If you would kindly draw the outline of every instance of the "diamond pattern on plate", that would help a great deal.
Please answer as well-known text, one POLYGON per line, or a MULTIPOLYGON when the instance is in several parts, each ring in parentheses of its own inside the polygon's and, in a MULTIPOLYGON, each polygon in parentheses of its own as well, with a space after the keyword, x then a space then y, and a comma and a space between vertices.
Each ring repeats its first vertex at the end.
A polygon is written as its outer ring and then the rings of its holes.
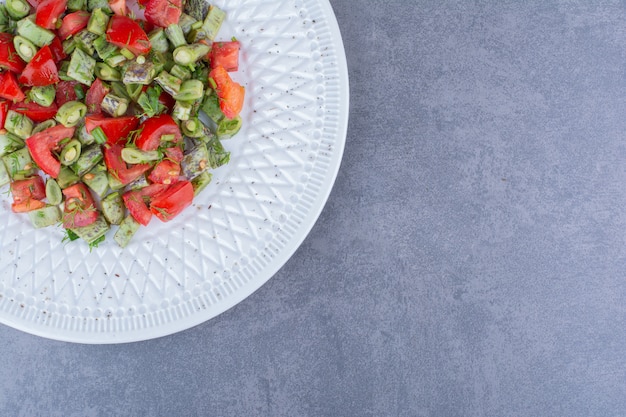
POLYGON ((33 229, 27 217, 11 213, 8 198, 3 198, 0 204, 0 320, 33 333, 61 339, 97 343, 136 340, 170 333, 209 319, 246 296, 270 277, 295 249, 313 223, 332 185, 343 147, 347 106, 347 71, 331 8, 326 0, 220 0, 213 3, 227 12, 228 17, 220 33, 221 39, 238 38, 242 44, 240 71, 232 76, 246 87, 244 126, 236 137, 223 143, 231 153, 231 163, 213 171, 213 181, 192 206, 169 223, 152 222, 149 227, 141 229, 128 247, 122 251, 110 238, 92 252, 80 242, 64 243, 61 228, 33 229))

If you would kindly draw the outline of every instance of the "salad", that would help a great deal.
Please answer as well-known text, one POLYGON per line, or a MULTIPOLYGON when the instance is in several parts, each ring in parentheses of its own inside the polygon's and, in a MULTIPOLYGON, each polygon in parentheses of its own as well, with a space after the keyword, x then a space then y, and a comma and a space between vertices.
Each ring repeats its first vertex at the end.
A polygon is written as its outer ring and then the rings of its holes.
POLYGON ((230 155, 220 142, 239 132, 245 89, 231 78, 230 73, 238 70, 240 45, 236 39, 216 41, 225 12, 200 0, 139 0, 137 15, 131 11, 124 0, 7 0, 0 9, 0 186, 9 185, 14 213, 27 213, 35 228, 62 225, 69 240, 81 238, 93 247, 102 242, 112 226, 116 228, 113 239, 124 248, 139 228, 148 225, 153 217, 165 222, 177 217, 211 181, 211 170, 229 162, 230 155))

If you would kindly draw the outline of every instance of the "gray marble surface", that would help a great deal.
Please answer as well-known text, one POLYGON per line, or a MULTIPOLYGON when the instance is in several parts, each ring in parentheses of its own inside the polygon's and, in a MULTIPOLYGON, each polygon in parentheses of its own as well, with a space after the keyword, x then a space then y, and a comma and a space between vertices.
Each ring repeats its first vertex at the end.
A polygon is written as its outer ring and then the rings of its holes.
POLYGON ((477 1, 331 0, 343 34, 351 83, 351 111, 345 157, 330 199, 314 229, 290 261, 259 291, 218 318, 184 332, 151 341, 115 346, 88 346, 49 341, 0 325, 0 416, 625 416, 626 406, 626 5, 619 1, 477 1))

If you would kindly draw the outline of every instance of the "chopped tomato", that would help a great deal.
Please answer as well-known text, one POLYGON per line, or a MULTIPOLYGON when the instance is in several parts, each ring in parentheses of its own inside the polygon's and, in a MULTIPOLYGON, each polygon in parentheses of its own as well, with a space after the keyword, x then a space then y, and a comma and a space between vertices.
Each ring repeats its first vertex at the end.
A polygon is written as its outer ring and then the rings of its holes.
POLYGON ((41 122, 46 120, 51 119, 56 115, 58 108, 55 103, 48 107, 42 106, 34 102, 28 102, 24 101, 24 102, 13 104, 10 109, 19 113, 25 115, 35 122, 41 122))
POLYGON ((110 88, 103 83, 98 77, 92 84, 87 92, 85 102, 87 106, 87 114, 95 114, 101 112, 101 104, 104 98, 109 92, 110 88))
POLYGON ((85 117, 85 126, 88 133, 91 133, 92 130, 99 126, 103 131, 107 137, 109 144, 124 143, 130 132, 136 129, 139 123, 139 119, 134 116, 127 116, 112 118, 98 114, 85 117))
POLYGON ((140 189, 128 191, 122 195, 124 203, 130 214, 136 221, 145 226, 150 222, 152 214, 147 204, 152 196, 159 193, 168 186, 160 184, 153 184, 140 189))
POLYGON ((182 0, 149 0, 146 4, 144 14, 147 21, 157 26, 165 28, 174 24, 178 24, 182 11, 182 0))
POLYGON ((83 84, 77 81, 66 81, 62 80, 57 84, 55 100, 58 107, 70 101, 74 101, 78 100, 78 94, 81 90, 84 95, 84 88, 83 84))
POLYGON ((166 157, 178 163, 182 162, 183 156, 183 152, 181 148, 177 146, 173 147, 169 147, 164 150, 166 157))
POLYGON ((171 113, 173 109, 176 102, 174 98, 169 94, 164 91, 159 95, 158 101, 166 107, 168 112, 171 113))
POLYGON ((86 185, 83 183, 77 183, 62 190, 65 198, 63 217, 63 226, 66 228, 72 228, 88 226, 96 221, 98 216, 98 212, 95 206, 94 199, 86 185))
POLYGON ((38 5, 44 0, 27 0, 30 5, 35 9, 39 6, 38 5))
POLYGON ((235 118, 240 112, 243 106, 245 91, 244 87, 232 80, 224 67, 218 66, 209 72, 209 78, 215 82, 217 94, 219 98, 220 108, 226 117, 230 119, 235 118))
POLYGON ((10 103, 6 100, 2 99, 0 99, 0 129, 3 128, 6 120, 6 118, 9 108, 10 103))
POLYGON ((224 67, 228 71, 237 71, 239 64, 239 57, 240 45, 239 41, 230 41, 228 42, 213 42, 210 54, 210 67, 213 68, 220 66, 224 67))
POLYGON ((0 68, 6 69, 12 72, 16 73, 20 73, 24 68, 26 64, 24 62, 19 56, 16 51, 15 47, 13 43, 13 36, 8 33, 0 33, 0 68))
POLYGON ((13 197, 12 210, 14 212, 26 212, 41 208, 46 205, 41 201, 46 197, 45 190, 45 186, 41 176, 38 175, 33 177, 22 180, 17 180, 11 183, 10 188, 13 197))
POLYGON ((26 85, 33 86, 44 86, 53 84, 59 81, 58 70, 49 46, 45 45, 40 49, 26 66, 19 77, 19 82, 26 85))
POLYGON ((109 0, 109 6, 113 12, 113 13, 117 15, 124 16, 127 14, 128 10, 126 4, 126 0, 109 0))
POLYGON ((35 21, 37 25, 47 29, 56 29, 56 24, 62 13, 66 10, 67 4, 67 0, 43 0, 37 7, 35 21))
POLYGON ((191 182, 184 180, 185 181, 180 181, 168 186, 166 189, 160 192, 153 197, 150 204, 150 210, 163 222, 169 221, 191 204, 194 196, 194 191, 191 182))
POLYGON ((4 71, 6 72, 0 73, 0 97, 17 102, 23 101, 26 97, 20 88, 15 75, 13 72, 4 71))
POLYGON ((154 183, 165 184, 172 184, 178 181, 180 176, 181 168, 180 164, 172 160, 168 159, 164 159, 155 166, 152 170, 148 177, 149 180, 154 183))
POLYGON ((148 53, 151 49, 151 45, 148 37, 139 24, 134 20, 127 16, 113 15, 110 19, 106 33, 106 40, 116 46, 130 50, 135 55, 143 55, 148 53))
POLYGON ((168 114, 162 114, 146 119, 140 126, 140 132, 135 142, 137 147, 142 150, 154 150, 158 148, 160 144, 162 135, 173 135, 173 139, 168 141, 177 142, 182 139, 182 135, 178 126, 172 117, 168 114))
POLYGON ((137 164, 129 165, 123 160, 121 154, 123 147, 121 144, 108 144, 104 146, 104 160, 108 170, 114 178, 120 181, 124 185, 126 185, 138 178, 150 168, 150 164, 137 164))
POLYGON ((60 170, 60 161, 53 156, 52 151, 57 150, 60 142, 64 139, 73 137, 75 127, 65 127, 62 125, 56 125, 35 134, 26 139, 26 144, 35 163, 47 174, 54 178, 58 177, 60 170))
POLYGON ((61 41, 58 36, 55 36, 49 45, 49 47, 53 57, 53 60, 57 63, 62 60, 66 58, 67 56, 63 48, 63 45, 61 41))
POLYGON ((61 40, 65 40, 70 36, 74 35, 82 30, 87 27, 91 15, 88 11, 79 10, 68 14, 63 18, 61 26, 58 30, 58 35, 61 40))

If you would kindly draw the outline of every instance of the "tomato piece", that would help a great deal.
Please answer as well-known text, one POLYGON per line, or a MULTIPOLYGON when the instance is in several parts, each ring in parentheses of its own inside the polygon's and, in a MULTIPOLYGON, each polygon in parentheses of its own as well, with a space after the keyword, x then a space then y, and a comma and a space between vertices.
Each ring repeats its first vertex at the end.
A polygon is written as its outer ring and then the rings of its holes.
POLYGON ((87 186, 83 183, 77 183, 62 190, 65 197, 64 211, 62 220, 64 228, 71 228, 87 226, 95 222, 98 216, 98 212, 95 206, 94 200, 87 186))
POLYGON ((10 106, 10 102, 4 99, 0 99, 0 128, 4 128, 4 126, 6 119, 7 114, 10 106))
POLYGON ((19 82, 26 85, 33 86, 44 86, 53 84, 59 81, 58 70, 49 46, 45 45, 40 49, 26 66, 19 77, 19 82))
POLYGON ((184 180, 185 181, 180 181, 168 186, 166 189, 160 192, 153 197, 150 204, 150 211, 162 221, 167 222, 176 216, 192 203, 194 195, 193 187, 190 181, 184 180))
POLYGON ((37 25, 47 29, 56 29, 56 24, 62 13, 66 10, 67 4, 67 0, 43 0, 37 7, 35 21, 37 25))
POLYGON ((79 90, 83 95, 85 92, 85 88, 83 84, 77 81, 68 81, 62 80, 57 84, 55 100, 57 106, 60 107, 64 104, 70 101, 74 101, 79 100, 79 90))
POLYGON ((85 100, 85 104, 87 105, 87 113, 90 114, 101 113, 101 104, 105 96, 110 92, 110 88, 103 83, 98 77, 92 84, 87 92, 85 100))
POLYGON ((231 119, 237 116, 240 112, 243 106, 245 91, 244 87, 232 80, 225 68, 221 66, 218 66, 209 72, 209 78, 215 82, 216 86, 216 90, 220 103, 220 108, 227 118, 231 119))
POLYGON ((36 10, 39 5, 43 0, 27 0, 28 3, 36 10))
POLYGON ((124 185, 126 185, 138 178, 150 168, 150 164, 137 164, 129 165, 123 160, 121 154, 123 147, 121 144, 107 144, 104 148, 104 159, 106 167, 113 177, 120 181, 124 185))
POLYGON ((106 38, 108 42, 121 48, 126 48, 131 51, 134 55, 143 55, 149 53, 151 46, 148 36, 137 22, 129 17, 125 16, 115 15, 111 16, 106 33, 106 38))
POLYGON ((126 116, 114 118, 104 116, 100 114, 87 116, 85 118, 85 126, 88 133, 91 133, 92 130, 99 126, 103 131, 107 137, 107 143, 112 144, 121 143, 125 143, 126 139, 130 132, 136 129, 139 123, 139 119, 134 116, 126 116))
POLYGON ((173 24, 178 24, 182 11, 182 0, 149 0, 146 4, 144 14, 146 21, 157 26, 165 28, 173 24))
POLYGON ((22 101, 26 98, 25 94, 21 90, 16 78, 15 74, 11 72, 6 71, 0 74, 0 97, 17 102, 22 101))
POLYGON ((174 147, 170 147, 165 149, 164 152, 167 158, 172 160, 180 164, 183 158, 183 152, 181 148, 176 146, 174 147))
POLYGON ((6 69, 12 72, 16 73, 20 73, 24 68, 26 64, 19 56, 16 51, 15 47, 13 43, 13 36, 8 33, 0 33, 0 68, 6 69))
POLYGON ((58 36, 55 36, 49 45, 50 50, 52 54, 54 62, 57 63, 67 57, 67 55, 64 50, 63 47, 62 43, 58 36))
POLYGON ((58 148, 59 142, 64 139, 73 137, 75 127, 65 127, 62 125, 56 125, 35 134, 26 139, 26 144, 35 163, 47 174, 54 178, 58 177, 60 170, 60 161, 51 153, 58 148))
POLYGON ((41 122, 46 120, 51 119, 56 115, 58 108, 56 103, 54 103, 50 106, 46 107, 38 104, 34 102, 20 102, 22 103, 13 104, 10 109, 25 115, 35 122, 41 122))
POLYGON ((210 54, 210 67, 213 68, 220 66, 224 67, 228 71, 238 71, 240 46, 239 41, 230 41, 228 42, 213 42, 210 54))
POLYGON ((140 125, 140 132, 135 141, 137 147, 142 150, 154 150, 158 148, 160 144, 162 135, 174 135, 173 143, 182 140, 182 135, 178 126, 172 117, 168 114, 162 114, 147 119, 140 125))
POLYGON ((152 217, 152 213, 148 207, 148 203, 151 197, 163 191, 168 186, 160 184, 152 184, 141 189, 128 191, 122 195, 124 203, 132 217, 141 224, 147 226, 152 217))
POLYGON ((161 161, 153 168, 148 177, 151 182, 161 184, 171 184, 176 183, 179 179, 181 168, 180 164, 170 159, 166 159, 161 161))
POLYGON ((41 201, 46 197, 45 190, 45 186, 42 178, 38 175, 33 177, 22 180, 13 181, 10 186, 10 190, 13 196, 12 211, 17 212, 25 212, 37 209, 46 205, 41 201))
POLYGON ((58 31, 58 35, 61 40, 66 40, 70 36, 74 35, 82 30, 87 27, 90 16, 90 12, 79 10, 68 14, 63 18, 62 23, 58 31))
POLYGON ((114 14, 122 16, 125 16, 128 12, 128 10, 126 4, 126 0, 109 0, 108 2, 110 7, 114 14))

